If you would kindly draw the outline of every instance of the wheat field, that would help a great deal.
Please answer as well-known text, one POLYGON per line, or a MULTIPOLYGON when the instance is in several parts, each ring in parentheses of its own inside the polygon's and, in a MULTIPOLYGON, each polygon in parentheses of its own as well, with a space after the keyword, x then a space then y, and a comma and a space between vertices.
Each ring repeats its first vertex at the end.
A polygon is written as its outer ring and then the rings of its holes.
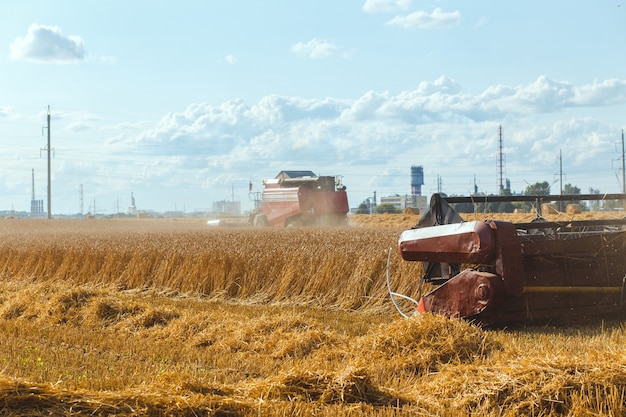
POLYGON ((569 327, 543 326, 485 330, 464 322, 430 315, 401 319, 389 300, 385 279, 389 247, 393 249, 389 269, 395 291, 417 298, 421 265, 401 261, 395 249, 400 232, 416 223, 417 215, 351 216, 351 228, 250 229, 241 227, 208 228, 202 221, 151 219, 115 220, 0 220, 0 397, 0 416, 407 416, 626 415, 626 326, 623 319, 597 320, 569 327))

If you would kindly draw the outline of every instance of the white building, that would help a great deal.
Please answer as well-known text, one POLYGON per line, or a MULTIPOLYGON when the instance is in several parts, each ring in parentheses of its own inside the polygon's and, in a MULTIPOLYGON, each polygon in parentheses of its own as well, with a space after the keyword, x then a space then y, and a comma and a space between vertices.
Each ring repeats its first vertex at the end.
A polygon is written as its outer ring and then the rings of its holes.
POLYGON ((419 213, 425 213, 428 209, 427 198, 426 196, 414 195, 406 194, 408 195, 397 195, 383 197, 381 197, 381 204, 386 203, 392 204, 395 207, 402 211, 406 208, 410 207, 419 209, 419 213))

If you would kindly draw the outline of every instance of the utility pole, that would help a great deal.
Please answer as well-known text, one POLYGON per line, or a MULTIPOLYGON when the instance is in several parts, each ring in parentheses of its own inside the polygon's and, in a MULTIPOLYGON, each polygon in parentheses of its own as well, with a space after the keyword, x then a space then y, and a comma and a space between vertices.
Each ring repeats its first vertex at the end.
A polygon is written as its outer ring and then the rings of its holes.
MULTIPOLYGON (((560 148, 559 155, 559 168, 560 188, 560 195, 564 194, 563 193, 563 178, 562 159, 562 151, 560 148)), ((559 211, 562 211, 562 201, 559 201, 558 205, 559 207, 559 211)))
POLYGON ((626 162, 624 159, 624 129, 622 129, 622 193, 626 194, 626 162))
POLYGON ((563 178, 562 159, 562 150, 560 150, 559 155, 559 160, 560 168, 559 172, 560 178, 560 195, 564 194, 563 193, 563 178))
POLYGON ((80 205, 80 214, 82 217, 82 215, 84 211, 84 198, 83 185, 81 182, 80 187, 79 193, 80 205))
POLYGON ((50 107, 48 104, 47 119, 47 126, 42 128, 47 130, 47 148, 46 146, 47 154, 47 172, 48 176, 47 181, 47 205, 48 211, 47 218, 50 219, 52 218, 51 199, 51 130, 51 120, 50 107))
POLYGON ((48 176, 47 183, 47 195, 48 215, 48 219, 51 219, 52 215, 51 202, 51 132, 50 128, 51 122, 50 107, 48 104, 47 121, 47 160, 48 158, 47 165, 48 176))
MULTIPOLYGON (((34 201, 35 199, 35 184, 34 167, 32 170, 32 196, 31 200, 34 201)), ((32 204, 31 205, 32 207, 32 204)), ((32 209, 31 210, 32 212, 32 209)))
POLYGON ((503 146, 502 131, 502 127, 500 124, 499 129, 499 141, 498 164, 497 172, 498 176, 498 189, 500 196, 504 188, 503 175, 503 146))

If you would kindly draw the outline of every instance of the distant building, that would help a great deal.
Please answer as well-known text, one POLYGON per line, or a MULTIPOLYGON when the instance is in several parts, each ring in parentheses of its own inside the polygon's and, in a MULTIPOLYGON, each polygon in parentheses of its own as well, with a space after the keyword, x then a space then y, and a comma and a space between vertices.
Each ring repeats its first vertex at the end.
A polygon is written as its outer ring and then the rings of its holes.
POLYGON ((31 208, 30 213, 32 217, 43 217, 44 211, 43 200, 35 198, 35 180, 34 167, 32 170, 32 189, 31 208))
POLYGON ((424 185, 424 177, 423 166, 416 166, 414 164, 411 168, 411 194, 421 196, 421 186, 424 185))
POLYGON ((427 197, 421 195, 421 186, 424 185, 424 175, 423 166, 412 165, 410 172, 410 178, 411 194, 401 195, 397 194, 385 197, 381 197, 381 204, 391 204, 401 211, 405 210, 407 208, 417 208, 421 214, 428 211, 427 197))
POLYGON ((425 213, 428 209, 427 200, 427 196, 411 195, 397 195, 383 197, 381 197, 381 204, 387 203, 392 205, 400 210, 404 210, 408 207, 420 209, 419 210, 420 213, 425 213))
POLYGON ((44 204, 42 199, 38 200, 32 199, 31 202, 31 209, 30 213, 32 217, 42 217, 44 214, 44 204))
POLYGON ((137 213, 136 201, 135 200, 134 194, 135 193, 131 192, 131 204, 128 209, 128 213, 131 215, 136 215, 137 213))
POLYGON ((218 214, 230 216, 241 216, 241 202, 237 201, 221 200, 223 201, 217 201, 212 203, 212 211, 218 214))

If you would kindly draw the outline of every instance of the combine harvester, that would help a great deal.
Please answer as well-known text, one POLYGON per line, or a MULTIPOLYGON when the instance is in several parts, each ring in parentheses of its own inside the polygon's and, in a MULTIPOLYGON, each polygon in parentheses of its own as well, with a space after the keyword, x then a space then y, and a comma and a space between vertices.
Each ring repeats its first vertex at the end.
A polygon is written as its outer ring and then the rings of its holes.
POLYGON ((263 227, 267 226, 278 227, 307 226, 315 225, 326 226, 347 226, 347 214, 349 210, 346 188, 339 177, 331 176, 318 176, 310 171, 282 171, 273 179, 263 181, 264 188, 259 199, 255 199, 256 208, 250 215, 250 224, 256 227, 263 227))
POLYGON ((388 273, 387 282, 393 303, 401 314, 405 316, 394 298, 401 297, 417 303, 417 312, 438 314, 470 320, 485 326, 550 320, 565 321, 590 317, 623 314, 626 310, 626 219, 609 220, 547 221, 541 217, 542 202, 559 201, 606 200, 626 200, 626 194, 596 195, 507 196, 480 197, 444 197, 434 193, 428 212, 424 214, 415 227, 402 233, 398 245, 401 256, 405 261, 423 261, 424 272, 420 284, 420 296, 418 301, 392 291, 388 273), (506 202, 531 201, 537 208, 537 218, 527 224, 493 220, 465 222, 448 204, 461 203, 506 202), (421 289, 424 282, 436 286, 433 290, 422 296, 421 289))

